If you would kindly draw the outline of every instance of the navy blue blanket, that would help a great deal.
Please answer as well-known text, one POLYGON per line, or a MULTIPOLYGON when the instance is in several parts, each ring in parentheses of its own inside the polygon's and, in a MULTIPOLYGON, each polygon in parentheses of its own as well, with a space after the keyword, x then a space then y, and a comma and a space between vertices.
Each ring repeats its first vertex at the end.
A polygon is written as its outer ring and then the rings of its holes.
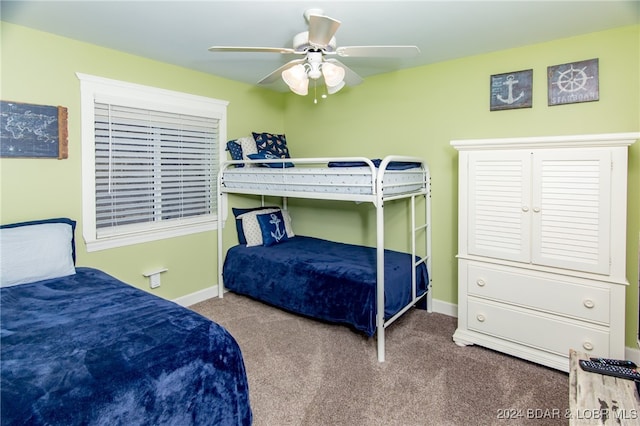
POLYGON ((77 267, 77 274, 66 277, 0 289, 1 403, 1 425, 12 425, 250 425, 252 420, 244 363, 237 343, 224 328, 194 312, 125 284, 98 270, 77 267))
MULTIPOLYGON (((370 336, 376 332, 376 248, 334 242, 306 236, 296 236, 284 242, 268 247, 261 246, 249 247, 240 244, 229 249, 223 267, 224 284, 226 288, 240 294, 246 295, 289 311, 318 319, 350 325, 370 336)), ((385 319, 390 318, 411 301, 411 274, 412 268, 411 255, 385 249, 385 319)), ((418 296, 425 293, 428 281, 426 266, 422 263, 417 270, 417 282, 418 296)))
MULTIPOLYGON (((420 167, 422 163, 412 162, 392 161, 388 163, 386 170, 405 170, 413 168, 420 167)), ((333 161, 328 163, 328 167, 359 167, 368 166, 367 162, 361 161, 333 161)), ((382 163, 382 159, 373 159, 372 162, 376 168, 379 168, 381 163, 382 163)))

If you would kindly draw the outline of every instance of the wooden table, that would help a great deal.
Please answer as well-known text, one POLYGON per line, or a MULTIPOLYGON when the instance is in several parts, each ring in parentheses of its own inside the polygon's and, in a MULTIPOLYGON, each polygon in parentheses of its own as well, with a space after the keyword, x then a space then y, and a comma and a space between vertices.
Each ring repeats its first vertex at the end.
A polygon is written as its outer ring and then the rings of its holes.
POLYGON ((640 398, 634 381, 583 371, 578 364, 578 359, 590 359, 587 354, 570 350, 570 397, 569 401, 570 411, 566 416, 569 420, 569 425, 640 425, 640 398))

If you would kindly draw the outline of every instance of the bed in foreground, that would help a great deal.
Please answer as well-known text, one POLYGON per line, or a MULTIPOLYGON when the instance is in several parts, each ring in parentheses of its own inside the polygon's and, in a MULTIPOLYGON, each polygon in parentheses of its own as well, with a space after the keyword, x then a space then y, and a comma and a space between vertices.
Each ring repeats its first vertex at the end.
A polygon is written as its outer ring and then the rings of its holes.
MULTIPOLYGON (((224 328, 192 311, 128 285, 97 269, 66 265, 64 275, 33 282, 15 283, 15 274, 7 272, 11 241, 10 228, 3 228, 1 233, 3 286, 0 290, 0 333, 2 425, 21 424, 76 425, 110 424, 161 425, 249 425, 252 421, 246 374, 241 352, 235 340, 224 328)), ((61 224, 73 222, 63 219, 61 224)))

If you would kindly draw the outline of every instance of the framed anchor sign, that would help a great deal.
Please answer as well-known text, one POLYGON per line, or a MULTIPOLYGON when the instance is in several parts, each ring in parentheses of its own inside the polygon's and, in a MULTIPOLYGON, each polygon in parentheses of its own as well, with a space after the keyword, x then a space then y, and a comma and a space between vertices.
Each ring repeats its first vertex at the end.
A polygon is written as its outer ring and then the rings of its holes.
POLYGON ((528 108, 532 108, 532 99, 533 69, 525 70, 501 74, 491 75, 490 86, 490 110, 494 111, 511 109, 528 108))

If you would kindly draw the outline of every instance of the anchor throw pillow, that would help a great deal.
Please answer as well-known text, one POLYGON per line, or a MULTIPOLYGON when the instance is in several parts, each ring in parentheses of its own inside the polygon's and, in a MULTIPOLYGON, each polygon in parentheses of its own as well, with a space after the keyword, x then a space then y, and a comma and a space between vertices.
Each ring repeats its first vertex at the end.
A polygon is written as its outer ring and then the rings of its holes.
POLYGON ((263 245, 268 247, 286 241, 288 238, 285 226, 285 222, 281 211, 277 211, 269 213, 261 214, 256 216, 261 230, 263 245))
POLYGON ((283 211, 279 208, 273 207, 275 208, 263 208, 256 210, 249 210, 237 216, 236 219, 240 220, 242 232, 245 241, 239 244, 245 244, 249 247, 263 245, 262 232, 258 221, 257 216, 261 214, 266 214, 280 211, 284 219, 285 230, 289 239, 295 236, 291 224, 291 218, 288 211, 283 211))

